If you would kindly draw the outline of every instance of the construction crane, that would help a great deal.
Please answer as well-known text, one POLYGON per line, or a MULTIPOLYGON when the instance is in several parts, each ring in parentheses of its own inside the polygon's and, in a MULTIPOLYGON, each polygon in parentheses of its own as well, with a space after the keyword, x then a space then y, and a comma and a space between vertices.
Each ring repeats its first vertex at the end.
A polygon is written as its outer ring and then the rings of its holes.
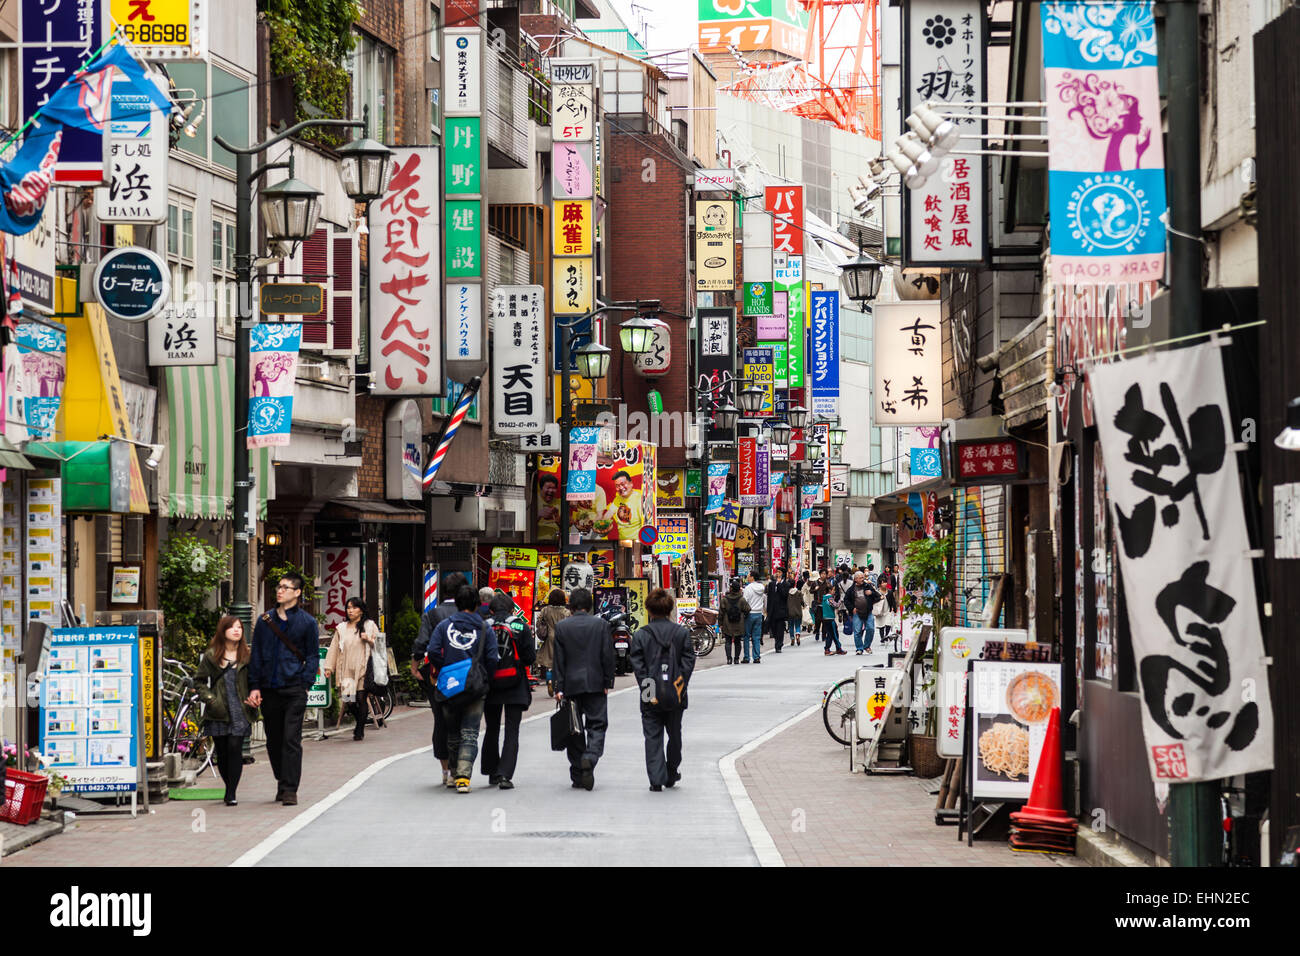
POLYGON ((721 90, 739 98, 828 123, 873 139, 880 139, 879 86, 880 38, 878 14, 879 0, 791 0, 810 14, 802 60, 771 64, 746 62, 738 51, 731 49, 744 65, 744 72, 721 90))

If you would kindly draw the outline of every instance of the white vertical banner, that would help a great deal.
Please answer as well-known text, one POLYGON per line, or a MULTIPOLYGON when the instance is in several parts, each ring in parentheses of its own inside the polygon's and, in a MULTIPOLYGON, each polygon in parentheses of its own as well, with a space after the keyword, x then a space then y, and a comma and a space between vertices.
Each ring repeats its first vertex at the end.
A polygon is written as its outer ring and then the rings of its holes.
POLYGON ((435 146, 393 148, 393 172, 384 196, 372 205, 369 356, 371 369, 370 383, 375 394, 442 395, 442 345, 440 247, 439 148, 435 146))
POLYGON ((768 212, 759 212, 746 209, 743 216, 742 232, 743 244, 743 280, 745 282, 773 282, 772 239, 772 214, 768 212))
POLYGON ((512 436, 542 433, 546 424, 545 383, 546 378, 544 334, 544 287, 537 285, 521 286, 497 286, 494 291, 492 304, 493 314, 492 409, 493 430, 497 435, 512 436))
POLYGON ((872 424, 878 427, 905 425, 940 425, 943 418, 941 322, 941 303, 937 301, 906 301, 897 303, 876 303, 873 308, 873 328, 875 360, 873 367, 872 424))
POLYGON ((448 114, 460 113, 477 114, 481 112, 482 86, 482 72, 480 29, 448 29, 444 31, 444 69, 447 73, 444 82, 445 97, 444 112, 448 114))
POLYGON ((1116 526, 1128 616, 1141 700, 1144 736, 1152 780, 1168 783, 1205 781, 1273 768, 1273 715, 1237 461, 1231 446, 1235 440, 1219 346, 1207 344, 1096 367, 1089 376, 1112 513, 1116 526))
POLYGON ((446 286, 446 352, 448 360, 474 362, 482 360, 482 285, 477 282, 449 282, 446 286))
POLYGON ((143 92, 135 93, 133 83, 119 81, 114 86, 108 144, 110 177, 109 186, 95 189, 96 215, 101 222, 128 223, 161 223, 167 220, 168 195, 169 124, 167 116, 153 105, 143 92))

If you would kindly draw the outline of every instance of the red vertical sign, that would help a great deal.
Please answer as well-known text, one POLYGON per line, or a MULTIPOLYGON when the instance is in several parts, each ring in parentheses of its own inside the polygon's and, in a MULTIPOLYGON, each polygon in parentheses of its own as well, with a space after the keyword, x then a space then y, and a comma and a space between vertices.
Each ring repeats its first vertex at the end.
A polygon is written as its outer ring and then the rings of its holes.
POLYGON ((802 186, 765 186, 765 210, 773 214, 773 253, 800 256, 804 253, 803 234, 804 212, 802 186))

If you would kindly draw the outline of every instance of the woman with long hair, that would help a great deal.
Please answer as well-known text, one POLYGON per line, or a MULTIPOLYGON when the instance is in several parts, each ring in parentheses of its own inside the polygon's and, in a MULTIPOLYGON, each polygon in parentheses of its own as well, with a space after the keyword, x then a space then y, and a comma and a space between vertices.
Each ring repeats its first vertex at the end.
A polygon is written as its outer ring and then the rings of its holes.
POLYGON ((257 709, 247 703, 250 694, 248 672, 250 649, 245 641, 242 621, 231 615, 225 615, 220 619, 212 640, 202 656, 195 680, 196 694, 204 705, 204 733, 212 737, 218 770, 225 784, 224 802, 228 806, 237 806, 236 794, 243 767, 242 750, 245 739, 251 732, 253 723, 257 717, 257 709))
POLYGON ((342 701, 347 702, 355 720, 353 740, 363 740, 368 711, 366 687, 371 665, 371 656, 378 634, 377 625, 368 618, 366 604, 358 597, 350 597, 345 606, 345 619, 336 626, 322 670, 327 680, 333 675, 342 701))

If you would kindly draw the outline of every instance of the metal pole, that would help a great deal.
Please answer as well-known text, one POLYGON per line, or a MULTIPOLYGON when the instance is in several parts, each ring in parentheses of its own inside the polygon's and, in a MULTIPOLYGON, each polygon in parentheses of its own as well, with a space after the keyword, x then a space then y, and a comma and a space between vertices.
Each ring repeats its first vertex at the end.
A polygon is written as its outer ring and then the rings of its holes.
MULTIPOLYGON (((1197 4, 1187 0, 1166 3, 1166 54, 1168 61, 1168 114, 1169 146, 1166 165, 1171 229, 1196 237, 1201 233, 1199 162, 1200 131, 1198 58, 1200 48, 1197 4)), ((1217 793, 1212 783, 1170 785, 1170 860, 1173 866, 1215 866, 1217 848, 1223 837, 1217 826, 1217 793)), ((1171 287, 1171 337, 1202 331, 1201 288, 1202 243, 1169 231, 1168 240, 1171 287)))
POLYGON ((561 461, 559 471, 562 481, 560 492, 560 515, 558 533, 558 555, 561 574, 567 561, 570 514, 567 491, 570 445, 571 413, 571 377, 572 323, 562 323, 563 334, 561 356, 561 394, 560 427, 561 431, 560 452, 561 461))
MULTIPOLYGON (((708 439, 709 422, 712 410, 708 407, 714 397, 700 392, 697 396, 697 406, 704 405, 704 411, 699 420, 701 444, 701 495, 699 541, 706 579, 708 577, 709 551, 708 545, 709 539, 707 514, 708 502, 708 474, 710 463, 710 447, 708 439)), ((721 595, 719 590, 719 609, 721 595)), ((719 575, 722 568, 717 568, 719 575)))
POLYGON ((251 251, 252 215, 252 153, 236 153, 236 267, 238 290, 238 314, 235 343, 234 422, 233 476, 234 480, 232 521, 234 526, 232 598, 230 612, 242 622, 245 635, 251 638, 252 608, 249 598, 249 536, 246 522, 250 503, 250 459, 247 443, 252 309, 252 255, 251 251))

